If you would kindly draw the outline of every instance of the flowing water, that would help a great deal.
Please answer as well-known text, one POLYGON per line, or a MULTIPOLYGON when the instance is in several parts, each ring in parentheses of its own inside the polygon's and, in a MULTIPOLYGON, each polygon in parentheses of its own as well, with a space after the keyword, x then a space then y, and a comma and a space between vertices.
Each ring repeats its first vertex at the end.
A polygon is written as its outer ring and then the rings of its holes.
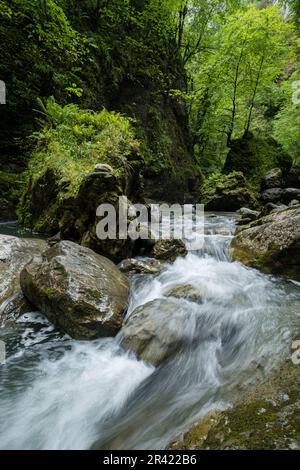
POLYGON ((6 342, 8 360, 0 369, 0 449, 86 449, 92 446, 105 449, 163 449, 173 437, 211 409, 222 409, 229 406, 249 387, 265 377, 288 356, 292 340, 300 324, 300 286, 296 283, 262 274, 257 271, 229 261, 228 248, 235 225, 235 214, 208 215, 205 224, 205 243, 203 249, 169 265, 159 275, 137 275, 132 278, 131 294, 128 315, 138 306, 151 300, 163 298, 169 289, 181 285, 189 284, 198 290, 203 300, 201 304, 176 298, 176 318, 178 331, 188 339, 176 354, 157 368, 136 359, 133 353, 123 351, 119 344, 119 338, 100 339, 92 342, 75 341, 55 330, 41 314, 29 312, 13 323, 8 323, 0 328, 0 339, 6 342))

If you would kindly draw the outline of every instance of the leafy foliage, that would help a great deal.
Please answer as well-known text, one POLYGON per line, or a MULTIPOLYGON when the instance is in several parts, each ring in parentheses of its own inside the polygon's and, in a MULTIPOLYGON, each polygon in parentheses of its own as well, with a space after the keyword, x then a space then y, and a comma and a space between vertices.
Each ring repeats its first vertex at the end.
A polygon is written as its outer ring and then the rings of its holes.
POLYGON ((79 109, 77 105, 71 104, 61 107, 51 96, 45 104, 40 102, 42 119, 44 126, 41 131, 33 136, 36 141, 36 147, 31 158, 28 171, 28 180, 30 184, 41 177, 45 172, 51 169, 59 176, 60 184, 65 188, 61 193, 61 197, 66 198, 76 193, 84 176, 93 170, 96 163, 108 163, 114 168, 117 174, 123 171, 133 158, 138 158, 139 144, 135 137, 131 121, 117 113, 109 112, 105 109, 98 113, 92 111, 79 109))

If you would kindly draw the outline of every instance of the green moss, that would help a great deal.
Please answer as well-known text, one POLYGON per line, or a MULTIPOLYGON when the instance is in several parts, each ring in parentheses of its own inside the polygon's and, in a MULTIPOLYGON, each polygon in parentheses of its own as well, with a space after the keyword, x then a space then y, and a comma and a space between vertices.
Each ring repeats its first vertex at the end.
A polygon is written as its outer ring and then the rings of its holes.
POLYGON ((51 97, 43 108, 45 123, 41 131, 35 135, 36 141, 36 147, 31 156, 28 170, 26 174, 26 182, 18 212, 21 223, 37 231, 52 232, 58 227, 58 215, 60 207, 67 201, 77 196, 80 186, 86 175, 92 172, 96 163, 105 163, 110 165, 114 170, 116 178, 121 178, 130 172, 136 161, 141 160, 139 141, 136 139, 132 120, 116 113, 110 112, 104 109, 99 113, 80 109, 73 104, 62 107, 51 97))
POLYGON ((213 174, 213 175, 205 180, 201 190, 201 203, 205 204, 206 208, 209 210, 225 210, 233 211, 238 209, 243 206, 257 208, 257 199, 258 195, 251 186, 245 179, 243 173, 234 171, 232 173, 225 175, 218 173, 213 174))
POLYGON ((293 162, 292 159, 275 140, 269 137, 254 136, 251 133, 246 136, 231 143, 231 148, 227 156, 224 168, 224 173, 229 173, 233 171, 238 171, 243 173, 246 178, 254 187, 259 188, 261 183, 261 178, 269 171, 274 168, 278 167, 282 169, 285 174, 291 167, 293 162))

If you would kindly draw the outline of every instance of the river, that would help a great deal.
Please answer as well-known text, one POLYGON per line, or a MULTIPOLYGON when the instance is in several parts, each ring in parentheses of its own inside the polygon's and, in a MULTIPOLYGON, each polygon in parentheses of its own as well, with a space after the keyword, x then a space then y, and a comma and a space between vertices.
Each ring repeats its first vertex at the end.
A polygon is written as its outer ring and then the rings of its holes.
MULTIPOLYGON (((211 409, 223 409, 229 406, 252 385, 264 378, 288 356, 295 331, 299 331, 300 317, 300 285, 278 277, 268 276, 228 259, 228 247, 235 229, 235 214, 207 214, 205 221, 205 243, 203 249, 178 259, 157 275, 135 275, 131 281, 131 294, 128 315, 137 307, 153 299, 164 298, 166 291, 178 285, 190 284, 201 293, 203 300, 200 304, 182 299, 176 299, 180 315, 178 326, 191 339, 175 355, 157 368, 136 359, 133 353, 123 351, 119 344, 119 338, 100 339, 90 342, 76 341, 58 331, 39 313, 27 312, 15 322, 7 323, 0 328, 0 340, 5 341, 7 348, 7 362, 0 367, 0 449, 87 449, 93 447, 108 449, 162 449, 179 433, 211 409)), ((0 224, 0 232, 25 236, 14 224, 0 224)))

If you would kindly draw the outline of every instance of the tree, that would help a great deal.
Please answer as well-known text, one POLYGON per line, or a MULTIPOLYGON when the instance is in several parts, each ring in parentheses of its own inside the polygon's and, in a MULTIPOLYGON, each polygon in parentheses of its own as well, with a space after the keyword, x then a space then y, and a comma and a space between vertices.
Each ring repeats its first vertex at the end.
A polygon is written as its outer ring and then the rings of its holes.
POLYGON ((194 114, 198 112, 198 107, 202 105, 204 96, 211 95, 209 105, 211 109, 206 112, 206 121, 203 125, 206 132, 211 132, 213 138, 217 138, 223 142, 223 149, 225 153, 224 143, 229 147, 232 139, 247 134, 251 130, 257 114, 257 110, 265 103, 266 97, 283 73, 285 66, 294 55, 293 28, 283 17, 278 7, 271 6, 259 9, 252 5, 227 17, 223 26, 215 40, 215 52, 209 55, 205 65, 197 74, 196 83, 199 87, 195 94, 194 114), (203 83, 207 82, 204 76, 210 76, 207 85, 210 91, 203 87, 203 83))

